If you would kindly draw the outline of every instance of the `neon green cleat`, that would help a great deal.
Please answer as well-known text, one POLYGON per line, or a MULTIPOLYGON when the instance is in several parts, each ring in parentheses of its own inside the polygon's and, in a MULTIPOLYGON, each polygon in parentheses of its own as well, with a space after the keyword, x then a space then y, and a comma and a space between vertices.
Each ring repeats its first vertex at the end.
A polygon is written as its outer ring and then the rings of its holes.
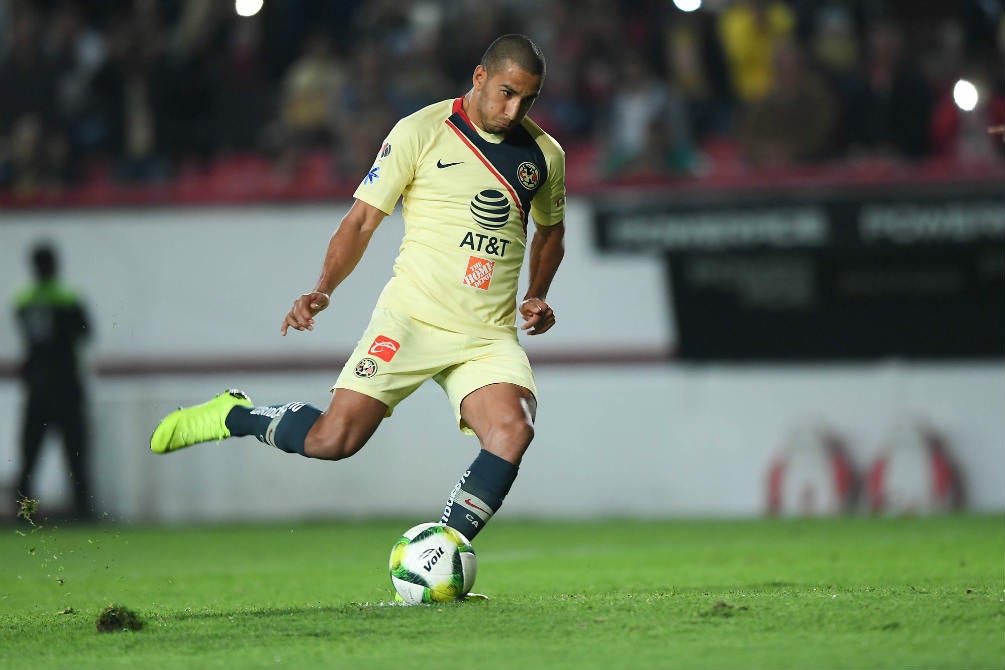
POLYGON ((217 441, 230 437, 231 433, 224 423, 229 412, 235 406, 251 407, 253 403, 248 395, 238 389, 229 389, 211 400, 201 404, 176 410, 161 420, 151 436, 150 443, 151 452, 162 454, 203 442, 217 441))

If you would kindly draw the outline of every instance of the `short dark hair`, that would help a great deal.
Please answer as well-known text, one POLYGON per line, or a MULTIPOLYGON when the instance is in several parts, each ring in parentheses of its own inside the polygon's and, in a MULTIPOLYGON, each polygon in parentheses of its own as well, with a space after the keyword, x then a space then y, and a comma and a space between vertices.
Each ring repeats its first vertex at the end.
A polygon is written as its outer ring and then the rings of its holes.
POLYGON ((482 57, 481 64, 490 73, 494 72, 506 62, 510 61, 523 70, 533 75, 544 78, 546 70, 546 63, 543 53, 536 43, 527 36, 520 34, 507 34, 499 37, 492 42, 482 57))
POLYGON ((52 279, 56 276, 58 268, 58 261, 55 249, 50 243, 39 243, 33 250, 31 259, 35 277, 39 280, 48 280, 52 279))

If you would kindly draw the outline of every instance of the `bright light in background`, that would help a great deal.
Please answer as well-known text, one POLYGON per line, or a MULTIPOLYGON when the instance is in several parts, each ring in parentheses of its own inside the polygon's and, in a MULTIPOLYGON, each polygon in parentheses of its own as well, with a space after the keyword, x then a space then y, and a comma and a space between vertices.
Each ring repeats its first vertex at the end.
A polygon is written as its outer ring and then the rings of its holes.
POLYGON ((961 79, 955 85, 953 91, 953 98, 956 105, 963 111, 972 111, 976 106, 979 100, 979 94, 977 89, 974 84, 967 80, 961 79))
POLYGON ((256 15, 262 8, 265 0, 235 0, 235 10, 238 15, 244 17, 248 17, 256 15))
POLYGON ((673 4, 680 10, 686 12, 692 12, 700 8, 702 4, 702 0, 673 0, 673 4))

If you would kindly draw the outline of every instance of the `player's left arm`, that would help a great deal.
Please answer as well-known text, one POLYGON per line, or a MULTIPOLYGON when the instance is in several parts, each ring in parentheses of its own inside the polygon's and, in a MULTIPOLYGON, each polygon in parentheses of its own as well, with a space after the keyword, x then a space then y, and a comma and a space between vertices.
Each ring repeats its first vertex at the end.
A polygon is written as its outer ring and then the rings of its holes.
POLYGON ((555 140, 543 133, 537 140, 545 153, 548 172, 547 180, 532 201, 531 214, 535 223, 535 231, 529 248, 529 285, 519 309, 524 320, 521 329, 532 335, 543 334, 556 324, 555 312, 547 302, 548 291, 564 256, 565 208, 566 193, 565 182, 565 154, 555 140))
POLYGON ((519 306, 519 311, 525 320, 521 327, 531 335, 542 334, 555 325, 556 319, 554 311, 547 302, 547 295, 552 282, 564 256, 564 220, 553 225, 544 226, 537 224, 531 243, 529 257, 529 285, 524 299, 519 306))

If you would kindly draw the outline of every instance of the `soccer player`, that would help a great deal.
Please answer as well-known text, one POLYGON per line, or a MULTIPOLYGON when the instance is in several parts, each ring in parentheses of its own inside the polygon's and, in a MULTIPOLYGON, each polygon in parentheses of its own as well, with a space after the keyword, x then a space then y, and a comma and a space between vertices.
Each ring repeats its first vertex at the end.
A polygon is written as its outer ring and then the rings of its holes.
POLYGON ((521 329, 532 335, 544 333, 555 325, 555 314, 547 302, 547 293, 564 254, 565 163, 561 146, 527 117, 545 78, 545 60, 538 46, 524 35, 499 36, 488 48, 472 76, 472 88, 462 97, 435 103, 397 122, 380 148, 373 165, 354 194, 355 200, 331 238, 315 289, 296 298, 280 329, 313 330, 316 315, 329 306, 332 292, 360 261, 375 229, 401 196, 405 231, 393 274, 380 296, 367 328, 336 382, 327 412, 301 402, 255 407, 246 394, 232 389, 205 403, 175 411, 162 420, 151 437, 151 450, 163 454, 197 443, 250 434, 282 451, 335 461, 357 453, 398 403, 431 378, 445 390, 461 431, 478 436, 482 448, 448 496, 441 521, 473 539, 501 505, 517 475, 519 464, 533 437, 537 404, 535 383, 528 359, 517 337, 516 314, 522 315, 521 329), (526 249, 529 218, 535 222, 529 256, 529 287, 518 304, 516 288, 526 249))

